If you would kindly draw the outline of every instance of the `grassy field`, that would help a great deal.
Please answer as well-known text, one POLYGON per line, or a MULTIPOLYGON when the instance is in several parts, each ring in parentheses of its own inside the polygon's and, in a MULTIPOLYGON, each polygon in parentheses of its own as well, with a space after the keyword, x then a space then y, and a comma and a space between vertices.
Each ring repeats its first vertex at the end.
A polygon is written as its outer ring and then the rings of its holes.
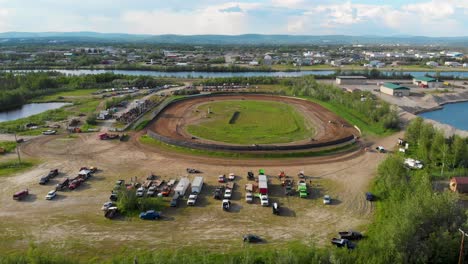
POLYGON ((259 144, 282 143, 295 141, 305 139, 313 136, 314 128, 308 126, 302 115, 289 105, 281 103, 258 101, 224 101, 205 104, 196 109, 201 113, 206 113, 209 107, 212 113, 198 124, 188 125, 188 132, 195 136, 206 139, 230 143, 241 144, 259 144), (239 113, 238 118, 230 125, 230 121, 236 111, 239 113))
POLYGON ((3 148, 4 149, 6 153, 14 151, 16 147, 16 142, 12 141, 0 141, 0 148, 3 148))
POLYGON ((85 97, 89 96, 94 92, 99 91, 99 89, 79 89, 77 90, 67 91, 56 93, 51 95, 43 96, 33 100, 35 102, 43 102, 62 101, 73 101, 69 99, 71 98, 65 98, 68 97, 85 97))
POLYGON ((38 163, 36 160, 23 160, 21 164, 18 164, 18 162, 15 158, 15 160, 11 160, 3 162, 0 162, 0 177, 3 177, 12 175, 12 174, 21 172, 33 167, 34 166, 38 163))

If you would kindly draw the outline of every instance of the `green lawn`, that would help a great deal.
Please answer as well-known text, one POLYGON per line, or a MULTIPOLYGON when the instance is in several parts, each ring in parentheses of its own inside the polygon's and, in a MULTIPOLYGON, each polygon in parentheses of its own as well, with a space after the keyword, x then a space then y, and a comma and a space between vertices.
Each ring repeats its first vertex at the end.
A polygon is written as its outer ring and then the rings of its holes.
POLYGON ((0 148, 2 148, 6 151, 4 152, 11 152, 15 150, 16 146, 16 142, 12 141, 0 141, 0 148))
POLYGON ((18 162, 15 158, 15 160, 12 160, 4 162, 0 162, 0 177, 9 176, 15 173, 17 173, 28 170, 30 168, 38 164, 38 161, 34 160, 23 160, 21 164, 18 164, 18 162))
POLYGON ((197 110, 204 116, 209 107, 212 113, 206 117, 202 117, 202 121, 198 124, 188 125, 188 132, 196 137, 229 143, 240 144, 265 144, 290 142, 305 139, 313 136, 315 130, 304 119, 302 115, 296 111, 293 107, 283 103, 260 101, 243 101, 237 100, 229 101, 215 102, 201 105, 197 110), (232 124, 229 123, 235 112, 239 112, 237 120, 232 124))
POLYGON ((55 93, 51 95, 43 96, 39 98, 33 100, 33 101, 37 102, 41 102, 62 101, 71 101, 64 97, 82 97, 89 96, 94 92, 101 90, 99 89, 79 89, 77 90, 65 91, 63 92, 55 93))

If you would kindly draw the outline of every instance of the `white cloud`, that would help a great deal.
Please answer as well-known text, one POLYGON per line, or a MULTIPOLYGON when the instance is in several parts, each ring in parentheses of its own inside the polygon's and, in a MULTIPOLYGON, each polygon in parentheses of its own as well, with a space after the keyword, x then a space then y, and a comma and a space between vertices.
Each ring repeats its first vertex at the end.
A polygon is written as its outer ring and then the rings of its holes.
POLYGON ((258 4, 238 3, 230 3, 193 10, 176 11, 165 9, 166 10, 143 11, 129 11, 124 13, 121 18, 123 23, 126 24, 128 31, 134 33, 169 34, 242 34, 248 32, 252 25, 249 24, 249 16, 247 12, 259 6, 258 4), (224 12, 231 8, 236 8, 236 12, 224 12))
POLYGON ((15 10, 4 8, 0 8, 0 32, 5 31, 9 31, 10 29, 10 24, 9 19, 14 11, 15 10))

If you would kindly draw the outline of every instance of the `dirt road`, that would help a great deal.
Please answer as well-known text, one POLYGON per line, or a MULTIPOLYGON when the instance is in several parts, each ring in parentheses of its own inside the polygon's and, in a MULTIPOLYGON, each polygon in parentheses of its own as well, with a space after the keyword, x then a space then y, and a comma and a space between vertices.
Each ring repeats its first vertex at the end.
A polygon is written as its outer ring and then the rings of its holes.
MULTIPOLYGON (((21 146, 23 155, 42 159, 43 163, 29 172, 0 179, 0 249, 11 250, 28 247, 29 242, 46 243, 54 247, 64 248, 69 252, 92 256, 98 255, 111 256, 113 252, 108 250, 111 246, 117 250, 121 248, 134 249, 162 247, 169 248, 199 247, 220 251, 242 248, 241 237, 243 233, 255 233, 267 239, 268 244, 282 246, 290 240, 298 240, 326 245, 336 231, 352 228, 363 229, 372 219, 372 207, 363 197, 380 161, 386 154, 367 152, 347 157, 311 158, 284 160, 233 160, 193 157, 161 151, 139 145, 135 142, 99 141, 96 134, 83 134, 76 138, 69 138, 62 136, 43 136, 30 140, 21 146), (206 185, 201 193, 201 198, 196 206, 189 208, 182 202, 179 208, 168 208, 163 211, 166 219, 153 222, 144 221, 134 218, 111 221, 104 218, 99 208, 107 201, 115 180, 122 179, 129 181, 132 176, 142 180, 152 172, 166 179, 179 178, 186 175, 185 169, 189 167, 201 169, 206 185), (257 171, 262 167, 270 177, 270 200, 279 202, 282 208, 282 216, 273 215, 270 207, 261 207, 258 201, 254 204, 245 204, 243 186, 247 183, 246 172, 250 170, 257 171), (46 201, 44 197, 60 178, 76 176, 79 167, 95 165, 102 170, 77 190, 60 192, 56 200, 46 201), (276 176, 281 169, 296 179, 297 171, 304 170, 311 185, 309 198, 305 199, 284 196, 284 192, 276 176), (229 212, 222 211, 221 202, 211 198, 219 174, 227 174, 231 172, 238 175, 233 200, 233 210, 229 212), (39 178, 53 168, 58 168, 62 173, 47 186, 38 185, 39 178), (13 193, 28 187, 31 194, 25 202, 14 201, 11 197, 13 193), (331 195, 335 202, 329 206, 323 206, 321 197, 325 194, 331 195)), ((400 133, 387 138, 367 143, 389 147, 394 145, 400 133)))

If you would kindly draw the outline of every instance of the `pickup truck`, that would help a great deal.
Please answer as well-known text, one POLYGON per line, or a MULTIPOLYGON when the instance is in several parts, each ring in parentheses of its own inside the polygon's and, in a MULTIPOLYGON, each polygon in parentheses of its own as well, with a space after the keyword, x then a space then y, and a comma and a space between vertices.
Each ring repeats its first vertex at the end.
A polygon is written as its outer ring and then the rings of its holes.
POLYGON ((52 169, 54 170, 50 170, 49 174, 47 175, 49 178, 53 178, 57 176, 58 176, 59 172, 58 169, 52 169))
POLYGON ((29 195, 29 193, 28 189, 21 191, 14 194, 13 197, 14 200, 20 200, 24 198, 29 195))
POLYGON ((154 210, 148 210, 150 211, 143 212, 139 214, 140 219, 145 220, 153 220, 160 219, 161 217, 161 213, 154 210))
POLYGON ((222 202, 222 209, 225 211, 229 211, 230 209, 231 204, 230 200, 226 199, 225 198, 222 202))
POLYGON ((69 178, 66 178, 64 179, 59 183, 56 185, 56 190, 58 190, 56 191, 61 190, 67 187, 69 183, 70 179, 69 181, 69 178))
POLYGON ((213 194, 213 198, 219 200, 221 200, 223 196, 224 190, 224 186, 221 186, 216 188, 213 194))
POLYGON ((192 206, 194 206, 198 197, 198 193, 194 192, 195 193, 190 194, 187 202, 187 205, 192 206))
POLYGON ((339 232, 338 234, 339 234, 341 239, 353 240, 357 240, 362 239, 363 236, 362 235, 360 232, 358 232, 350 230, 350 231, 339 232))
POLYGON ((70 190, 74 190, 75 189, 81 185, 81 181, 79 180, 73 180, 68 186, 68 187, 70 190))
POLYGON ((40 181, 39 182, 40 185, 44 185, 49 182, 50 179, 49 176, 44 176, 46 177, 41 177, 40 181))

